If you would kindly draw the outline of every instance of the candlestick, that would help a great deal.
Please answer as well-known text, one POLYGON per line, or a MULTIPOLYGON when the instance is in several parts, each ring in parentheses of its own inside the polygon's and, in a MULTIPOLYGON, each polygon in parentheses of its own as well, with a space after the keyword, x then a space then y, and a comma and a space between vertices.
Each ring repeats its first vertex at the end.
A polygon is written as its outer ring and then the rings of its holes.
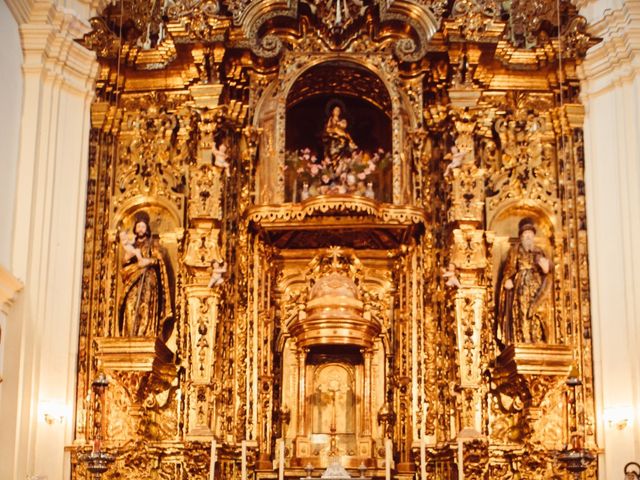
POLYGON ((463 455, 463 440, 459 438, 458 439, 458 448, 457 457, 458 463, 458 480, 464 480, 464 476, 463 455))
POLYGON ((420 448, 420 460, 421 476, 421 480, 426 480, 426 442, 425 438, 426 434, 426 422, 427 410, 428 408, 426 403, 423 403, 423 409, 421 423, 420 448))
POLYGON ((421 476, 421 480, 426 480, 426 447, 425 443, 424 434, 420 439, 420 458, 421 476))
POLYGON ((386 438, 385 441, 385 480, 391 480, 391 473, 392 453, 392 441, 390 438, 386 438))
POLYGON ((242 451, 241 455, 241 479, 243 480, 247 480, 247 445, 246 440, 243 440, 241 446, 242 451))
POLYGON ((210 469, 209 480, 214 480, 215 472, 215 465, 217 458, 217 445, 216 440, 217 439, 213 438, 211 443, 210 458, 210 469))
POLYGON ((284 473, 285 451, 285 439, 281 437, 279 445, 279 450, 278 473, 278 479, 280 480, 284 480, 284 473))

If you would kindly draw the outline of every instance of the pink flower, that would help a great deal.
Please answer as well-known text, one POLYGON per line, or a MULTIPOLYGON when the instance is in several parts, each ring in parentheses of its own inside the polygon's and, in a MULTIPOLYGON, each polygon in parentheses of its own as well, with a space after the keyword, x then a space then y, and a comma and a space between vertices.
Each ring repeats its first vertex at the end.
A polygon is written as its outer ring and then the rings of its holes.
POLYGON ((367 174, 368 173, 362 172, 357 174, 358 179, 363 180, 366 178, 367 174))
POLYGON ((312 164, 310 167, 310 174, 315 177, 319 172, 319 166, 315 164, 312 164))
POLYGON ((324 183, 328 183, 330 179, 331 178, 327 175, 323 175, 321 178, 324 183))
POLYGON ((298 173, 303 173, 304 169, 303 167, 298 167, 297 172, 298 173))

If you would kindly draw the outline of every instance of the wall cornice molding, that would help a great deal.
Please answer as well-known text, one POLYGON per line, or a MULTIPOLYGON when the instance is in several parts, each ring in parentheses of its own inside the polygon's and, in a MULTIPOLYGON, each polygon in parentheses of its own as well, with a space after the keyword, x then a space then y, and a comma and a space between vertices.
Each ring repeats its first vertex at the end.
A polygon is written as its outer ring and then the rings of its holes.
POLYGON ((17 292, 23 288, 22 282, 15 277, 12 273, 0 265, 0 312, 8 313, 17 292))
POLYGON ((579 68, 580 75, 583 80, 583 96, 593 95, 609 88, 615 83, 633 78, 638 75, 640 68, 640 0, 627 0, 620 8, 602 10, 600 20, 590 19, 591 23, 589 30, 591 34, 602 39, 602 42, 590 49, 583 64, 579 68))
POLYGON ((62 9, 48 2, 38 2, 33 5, 30 23, 22 24, 19 28, 24 56, 23 69, 25 75, 34 74, 40 75, 45 74, 62 81, 69 88, 81 94, 93 93, 93 84, 98 68, 94 52, 88 50, 75 41, 90 30, 90 25, 82 19, 78 18, 74 11, 67 9, 62 9))
POLYGON ((33 4, 33 0, 5 0, 5 1, 15 20, 18 25, 20 25, 27 22, 29 18, 30 12, 33 4))
POLYGON ((75 12, 74 14, 85 21, 95 16, 105 8, 110 0, 73 0, 69 1, 53 0, 5 0, 5 1, 17 24, 20 25, 38 21, 37 15, 40 9, 37 4, 53 6, 57 6, 75 12))

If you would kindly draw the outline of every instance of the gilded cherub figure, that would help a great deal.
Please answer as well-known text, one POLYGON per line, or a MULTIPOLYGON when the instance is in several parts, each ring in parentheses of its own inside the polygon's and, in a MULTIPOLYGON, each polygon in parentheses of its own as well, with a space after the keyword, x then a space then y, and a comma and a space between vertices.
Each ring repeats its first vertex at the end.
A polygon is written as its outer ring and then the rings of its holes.
POLYGON ((224 275, 227 271, 227 265, 223 262, 214 261, 212 267, 212 273, 208 285, 209 288, 212 288, 222 284, 224 281, 224 275))
POLYGON ((223 169, 227 177, 231 176, 230 175, 230 164, 228 160, 229 156, 227 142, 226 138, 219 142, 214 142, 212 149, 213 157, 213 164, 218 167, 223 169))
POLYGON ((444 175, 446 177, 455 169, 461 167, 469 151, 468 149, 460 149, 456 146, 451 146, 451 152, 444 156, 445 159, 449 159, 450 161, 445 170, 444 175))
POLYGON ((450 262, 447 269, 442 268, 442 274, 445 281, 445 286, 453 288, 460 288, 461 286, 460 282, 457 275, 457 269, 454 263, 450 262))

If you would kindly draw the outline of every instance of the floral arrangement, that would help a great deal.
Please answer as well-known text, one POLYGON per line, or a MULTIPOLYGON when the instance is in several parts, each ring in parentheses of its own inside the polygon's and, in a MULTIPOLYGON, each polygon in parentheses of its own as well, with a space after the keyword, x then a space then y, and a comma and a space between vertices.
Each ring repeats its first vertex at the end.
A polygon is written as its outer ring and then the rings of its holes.
POLYGON ((355 194, 375 198, 373 175, 382 170, 391 163, 391 154, 380 148, 372 154, 359 149, 353 151, 348 155, 343 155, 336 161, 327 156, 321 159, 309 148, 304 148, 296 151, 287 151, 285 168, 294 174, 294 195, 299 195, 299 200, 304 200, 312 196, 326 194, 355 194))

